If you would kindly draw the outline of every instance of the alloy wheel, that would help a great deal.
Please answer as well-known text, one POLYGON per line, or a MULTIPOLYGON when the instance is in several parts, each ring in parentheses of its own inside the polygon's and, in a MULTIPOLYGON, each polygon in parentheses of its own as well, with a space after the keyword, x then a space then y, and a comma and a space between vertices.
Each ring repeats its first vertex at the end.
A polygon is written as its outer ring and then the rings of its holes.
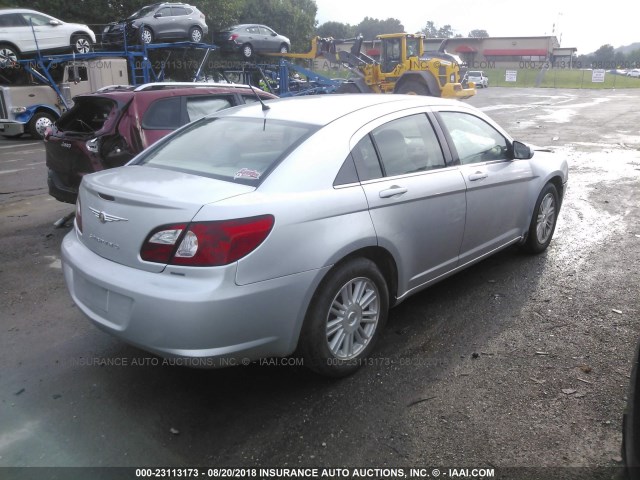
POLYGON ((552 193, 547 193, 540 204, 537 217, 536 232, 537 239, 540 244, 546 243, 552 233, 555 222, 556 209, 555 206, 555 199, 552 193))
POLYGON ((365 348, 375 333, 380 315, 380 294, 374 282, 367 278, 359 277, 348 281, 338 292, 334 298, 327 316, 326 327, 326 338, 329 349, 336 358, 343 360, 348 360, 357 357, 365 348))

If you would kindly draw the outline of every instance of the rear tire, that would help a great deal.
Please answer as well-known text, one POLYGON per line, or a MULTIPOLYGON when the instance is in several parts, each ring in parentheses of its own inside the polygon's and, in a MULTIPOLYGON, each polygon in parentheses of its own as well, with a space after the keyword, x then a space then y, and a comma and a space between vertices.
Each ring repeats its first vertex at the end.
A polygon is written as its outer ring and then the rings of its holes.
POLYGON ((389 305, 389 295, 386 281, 375 263, 365 258, 356 258, 337 266, 329 272, 318 287, 310 303, 301 334, 299 348, 307 367, 320 374, 332 377, 344 377, 357 371, 371 352, 386 322, 389 305))
POLYGON ((409 80, 399 87, 396 93, 400 94, 421 95, 430 96, 431 93, 427 85, 418 81, 414 80, 409 80))
POLYGON ((17 50, 13 47, 7 44, 0 44, 0 69, 13 68, 17 66, 17 62, 19 58, 17 50))
POLYGON ((202 42, 203 38, 203 30, 198 27, 192 27, 189 32, 189 40, 195 43, 199 43, 202 42))
POLYGON ((528 233, 527 238, 523 246, 525 250, 531 253, 537 254, 546 250, 551 241, 554 233, 560 206, 558 193, 556 188, 552 183, 548 183, 542 190, 536 202, 528 233))
POLYGON ((244 58, 247 59, 251 58, 253 55, 253 48, 251 44, 247 43, 248 44, 244 44, 241 48, 241 53, 244 58))

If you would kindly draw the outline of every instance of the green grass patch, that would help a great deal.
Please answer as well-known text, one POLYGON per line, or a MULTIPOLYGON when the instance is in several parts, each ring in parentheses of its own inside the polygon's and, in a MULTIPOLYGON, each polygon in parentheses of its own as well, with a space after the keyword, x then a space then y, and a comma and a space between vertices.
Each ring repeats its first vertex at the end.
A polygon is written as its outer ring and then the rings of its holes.
MULTIPOLYGON (((537 69, 512 69, 498 68, 496 69, 484 69, 485 74, 489 79, 489 86, 514 87, 568 88, 612 89, 617 88, 640 88, 640 79, 606 72, 604 83, 592 83, 592 70, 562 69, 551 69, 544 72, 537 69), (514 70, 518 72, 516 82, 507 82, 505 78, 506 70, 514 70)), ((317 73, 330 78, 348 78, 350 74, 347 69, 318 71, 317 73)))
POLYGON ((544 71, 536 69, 513 69, 517 71, 517 82, 508 82, 505 80, 506 70, 513 70, 511 69, 487 69, 483 70, 489 79, 489 86, 514 87, 568 88, 614 89, 615 88, 640 88, 640 79, 606 72, 604 82, 596 83, 592 82, 592 70, 587 70, 552 69, 544 71))

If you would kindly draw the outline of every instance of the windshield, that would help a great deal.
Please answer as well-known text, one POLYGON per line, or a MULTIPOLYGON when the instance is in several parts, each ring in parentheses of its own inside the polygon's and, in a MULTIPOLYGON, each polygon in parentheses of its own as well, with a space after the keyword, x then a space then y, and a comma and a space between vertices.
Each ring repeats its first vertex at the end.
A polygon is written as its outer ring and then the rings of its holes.
POLYGON ((482 72, 478 71, 471 71, 467 74, 470 76, 478 77, 482 76, 482 72))
POLYGON ((213 117, 194 122, 140 158, 135 164, 168 169, 250 185, 257 185, 285 156, 314 131, 318 127, 305 124, 291 122, 266 120, 259 118, 217 118, 213 117))
POLYGON ((153 6, 147 6, 142 8, 133 14, 129 17, 128 18, 129 20, 133 20, 145 17, 152 13, 155 9, 157 7, 153 6))

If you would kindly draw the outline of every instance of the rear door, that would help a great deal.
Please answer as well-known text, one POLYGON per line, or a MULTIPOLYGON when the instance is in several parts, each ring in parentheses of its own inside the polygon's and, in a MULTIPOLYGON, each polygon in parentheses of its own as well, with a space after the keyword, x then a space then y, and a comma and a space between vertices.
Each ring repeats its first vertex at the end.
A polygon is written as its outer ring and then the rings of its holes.
POLYGON ((241 33, 241 37, 244 43, 249 43, 253 46, 255 50, 262 50, 264 41, 264 35, 262 35, 258 26, 249 26, 244 29, 245 31, 241 33))
POLYGON ((528 205, 529 189, 535 177, 530 164, 527 160, 512 160, 511 141, 484 119, 471 113, 452 111, 440 111, 437 116, 449 139, 455 162, 459 163, 461 172, 467 187, 467 211, 465 231, 460 253, 460 265, 464 264, 520 238, 528 222, 528 205))
POLYGON ((175 38, 186 38, 188 34, 192 22, 189 13, 193 10, 180 6, 172 6, 171 8, 173 21, 172 26, 172 36, 175 38))
POLYGON ((359 139, 351 150, 369 206, 370 213, 380 246, 390 251, 396 259, 398 267, 398 296, 433 280, 457 266, 459 248, 464 231, 465 211, 465 183, 458 169, 447 164, 438 138, 426 113, 418 113, 380 123, 359 139))
POLYGON ((22 15, 17 13, 8 14, 0 15, 0 34, 4 38, 11 39, 22 52, 28 52, 36 50, 33 32, 31 27, 22 15))
POLYGON ((265 51, 277 51, 279 47, 279 43, 275 36, 275 32, 268 28, 260 25, 261 43, 261 48, 265 51))

